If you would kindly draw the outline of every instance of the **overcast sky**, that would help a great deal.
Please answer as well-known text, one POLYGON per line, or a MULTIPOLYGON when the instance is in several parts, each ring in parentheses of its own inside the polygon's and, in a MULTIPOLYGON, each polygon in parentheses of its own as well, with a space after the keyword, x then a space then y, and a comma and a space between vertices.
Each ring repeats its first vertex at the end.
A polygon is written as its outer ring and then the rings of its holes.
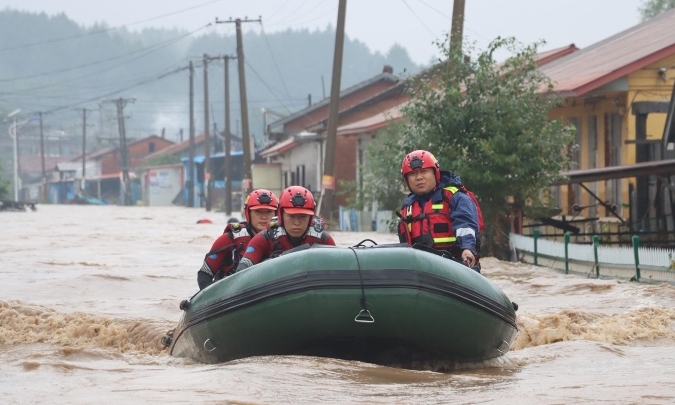
MULTIPOLYGON (((0 0, 0 9, 8 8, 34 12, 44 12, 50 15, 64 13, 71 19, 88 27, 97 22, 104 22, 111 27, 126 26, 130 31, 150 27, 179 28, 194 30, 218 19, 262 17, 262 28, 267 33, 294 28, 323 29, 330 25, 336 26, 338 0, 0 0)), ((489 42, 498 36, 506 37, 511 36, 527 44, 543 39, 548 43, 541 50, 574 44, 582 48, 639 23, 639 0, 466 0, 464 35, 465 39, 476 44, 479 49, 484 49, 489 42)), ((450 29, 453 0, 348 0, 347 4, 346 33, 349 38, 361 40, 373 51, 385 53, 396 43, 403 45, 415 63, 426 64, 439 53, 434 41, 444 37, 450 29)), ((212 30, 224 33, 234 33, 234 24, 214 24, 212 30)), ((261 29, 260 23, 243 24, 245 30, 261 29)))

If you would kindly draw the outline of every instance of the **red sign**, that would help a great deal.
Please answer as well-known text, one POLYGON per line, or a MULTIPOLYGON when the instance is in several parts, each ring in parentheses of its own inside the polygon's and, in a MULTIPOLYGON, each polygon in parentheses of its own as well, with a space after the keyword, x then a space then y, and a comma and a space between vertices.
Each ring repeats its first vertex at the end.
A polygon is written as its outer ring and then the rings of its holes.
POLYGON ((328 175, 323 175, 322 178, 322 188, 324 189, 328 189, 332 190, 335 188, 334 183, 334 176, 328 175))

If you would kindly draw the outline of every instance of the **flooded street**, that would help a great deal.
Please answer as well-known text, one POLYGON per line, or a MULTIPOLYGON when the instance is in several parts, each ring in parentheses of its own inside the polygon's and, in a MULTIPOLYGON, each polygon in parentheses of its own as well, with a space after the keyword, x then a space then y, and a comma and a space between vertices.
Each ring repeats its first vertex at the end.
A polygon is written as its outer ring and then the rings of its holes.
MULTIPOLYGON (((207 365, 169 356, 159 340, 180 318, 179 302, 197 292, 196 274, 213 241, 223 231, 227 218, 222 213, 176 207, 144 207, 39 205, 36 212, 1 212, 0 219, 0 391, 3 403, 98 404, 137 403, 358 404, 498 403, 502 404, 603 403, 672 404, 675 400, 675 286, 640 284, 616 280, 596 280, 520 263, 507 263, 490 258, 482 259, 483 273, 519 304, 518 319, 519 331, 511 351, 499 358, 480 364, 466 364, 449 373, 388 368, 364 363, 314 357, 280 356, 250 358, 217 365, 207 365), (202 218, 212 219, 213 224, 196 224, 202 218)), ((338 245, 351 246, 367 238, 382 244, 396 242, 397 236, 371 233, 332 232, 338 245)))

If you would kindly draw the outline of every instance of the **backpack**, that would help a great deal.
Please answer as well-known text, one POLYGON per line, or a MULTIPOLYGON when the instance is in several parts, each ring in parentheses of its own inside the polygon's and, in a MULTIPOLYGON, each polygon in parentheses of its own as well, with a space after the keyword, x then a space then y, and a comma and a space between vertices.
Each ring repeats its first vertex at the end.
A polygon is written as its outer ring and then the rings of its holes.
POLYGON ((478 228, 481 233, 485 227, 481 208, 477 199, 477 198, 473 192, 468 190, 464 185, 454 186, 460 191, 468 195, 473 201, 475 205, 477 213, 478 219, 478 228))

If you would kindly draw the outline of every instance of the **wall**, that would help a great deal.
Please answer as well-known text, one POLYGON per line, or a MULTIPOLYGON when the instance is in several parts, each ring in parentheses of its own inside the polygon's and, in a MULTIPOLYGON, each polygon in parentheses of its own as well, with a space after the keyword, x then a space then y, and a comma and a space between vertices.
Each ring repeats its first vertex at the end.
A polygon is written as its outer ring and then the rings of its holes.
MULTIPOLYGON (((636 147, 634 142, 636 138, 635 117, 632 113, 631 107, 634 102, 644 101, 669 100, 675 78, 675 69, 669 68, 675 65, 675 55, 636 71, 618 80, 581 97, 568 98, 565 105, 551 110, 549 119, 562 119, 567 125, 576 122, 580 123, 580 149, 578 153, 579 165, 570 167, 570 170, 603 167, 614 165, 628 165, 636 163, 636 147), (618 145, 612 139, 612 128, 618 121, 620 130, 620 139, 618 145), (592 117, 596 117, 596 142, 591 137, 592 117), (665 66, 669 67, 666 72, 666 81, 658 77, 658 69, 665 66)), ((571 216, 607 217, 612 215, 603 208, 595 206, 597 203, 596 199, 578 185, 566 185, 553 188, 553 192, 563 213, 571 216), (576 204, 585 210, 578 212, 571 209, 576 204)), ((626 220, 629 216, 629 184, 635 186, 635 178, 624 178, 583 184, 602 199, 617 205, 619 214, 626 220)), ((662 138, 666 114, 650 114, 647 121, 647 140, 658 140, 662 138)))
POLYGON ((182 190, 184 180, 182 164, 151 167, 144 169, 141 177, 144 205, 149 206, 171 206, 174 199, 182 190))

